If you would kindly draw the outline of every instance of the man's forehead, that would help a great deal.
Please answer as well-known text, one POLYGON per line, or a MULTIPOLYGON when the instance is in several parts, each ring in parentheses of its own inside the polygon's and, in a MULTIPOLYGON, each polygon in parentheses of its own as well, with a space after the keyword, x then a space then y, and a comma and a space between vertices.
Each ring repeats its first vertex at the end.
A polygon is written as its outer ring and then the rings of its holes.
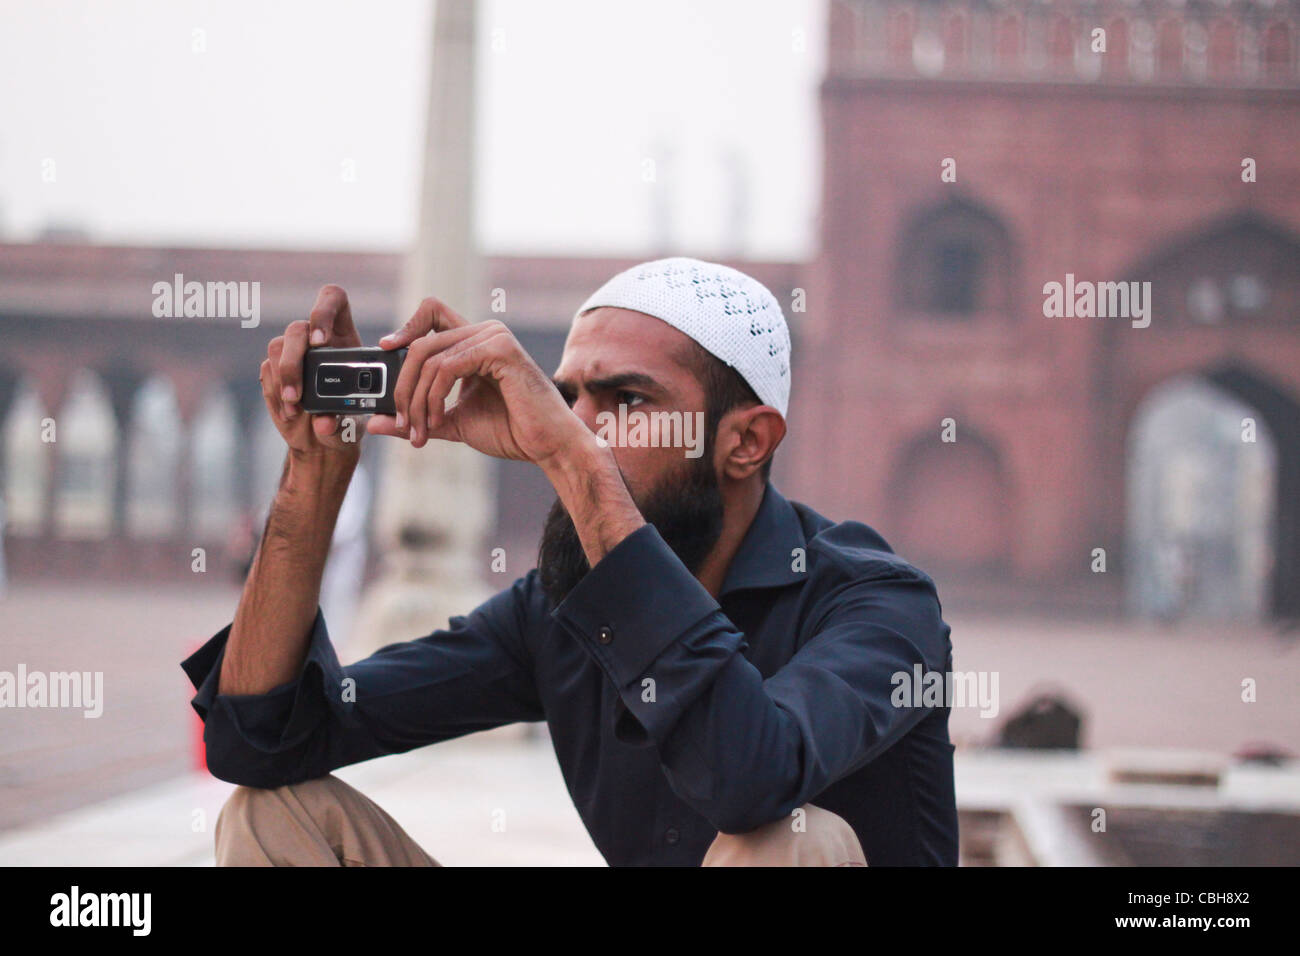
POLYGON ((559 371, 564 375, 591 379, 630 372, 669 375, 682 370, 694 341, 683 332, 648 314, 622 308, 600 307, 575 317, 565 344, 559 371))

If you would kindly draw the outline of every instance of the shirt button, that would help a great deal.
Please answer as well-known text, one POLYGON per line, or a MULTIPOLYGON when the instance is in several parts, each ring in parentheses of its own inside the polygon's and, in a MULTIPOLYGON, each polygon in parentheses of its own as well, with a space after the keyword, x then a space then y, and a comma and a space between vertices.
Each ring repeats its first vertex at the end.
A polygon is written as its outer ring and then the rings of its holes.
POLYGON ((601 626, 598 631, 598 641, 603 645, 607 645, 613 642, 613 630, 608 626, 601 626))
POLYGON ((680 839, 680 833, 678 829, 674 827, 669 827, 665 832, 664 836, 667 843, 671 845, 676 845, 680 839))

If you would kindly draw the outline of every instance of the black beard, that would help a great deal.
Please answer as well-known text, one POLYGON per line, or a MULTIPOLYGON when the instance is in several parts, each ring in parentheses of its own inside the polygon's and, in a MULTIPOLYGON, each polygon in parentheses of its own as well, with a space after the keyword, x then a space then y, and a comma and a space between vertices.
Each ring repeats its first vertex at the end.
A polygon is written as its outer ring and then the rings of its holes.
MULTIPOLYGON (((720 487, 711 463, 711 456, 706 448, 705 453, 645 495, 644 500, 634 501, 646 522, 654 526, 667 544, 692 574, 696 574, 721 535, 724 509, 720 487)), ((539 545, 538 565, 541 585, 553 607, 559 604, 589 571, 590 567, 571 517, 557 497, 548 514, 539 545)))

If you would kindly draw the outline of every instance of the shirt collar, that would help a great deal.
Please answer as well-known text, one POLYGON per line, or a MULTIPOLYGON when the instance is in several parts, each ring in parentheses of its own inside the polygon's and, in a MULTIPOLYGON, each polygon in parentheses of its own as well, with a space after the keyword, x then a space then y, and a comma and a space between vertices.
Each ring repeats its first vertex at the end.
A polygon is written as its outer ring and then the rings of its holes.
POLYGON ((806 548, 806 541, 799 518, 793 506, 769 482, 766 486, 764 497, 726 574, 721 594, 743 589, 787 586, 805 580, 806 573, 792 568, 797 556, 791 552, 797 548, 806 548))

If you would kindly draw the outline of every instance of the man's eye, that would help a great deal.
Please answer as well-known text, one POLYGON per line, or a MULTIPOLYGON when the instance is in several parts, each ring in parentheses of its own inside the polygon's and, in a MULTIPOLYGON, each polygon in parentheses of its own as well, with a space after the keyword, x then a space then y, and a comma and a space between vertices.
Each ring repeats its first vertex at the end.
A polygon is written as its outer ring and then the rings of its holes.
POLYGON ((620 404, 625 404, 630 407, 634 407, 646 400, 643 396, 627 391, 620 391, 615 395, 620 404))

